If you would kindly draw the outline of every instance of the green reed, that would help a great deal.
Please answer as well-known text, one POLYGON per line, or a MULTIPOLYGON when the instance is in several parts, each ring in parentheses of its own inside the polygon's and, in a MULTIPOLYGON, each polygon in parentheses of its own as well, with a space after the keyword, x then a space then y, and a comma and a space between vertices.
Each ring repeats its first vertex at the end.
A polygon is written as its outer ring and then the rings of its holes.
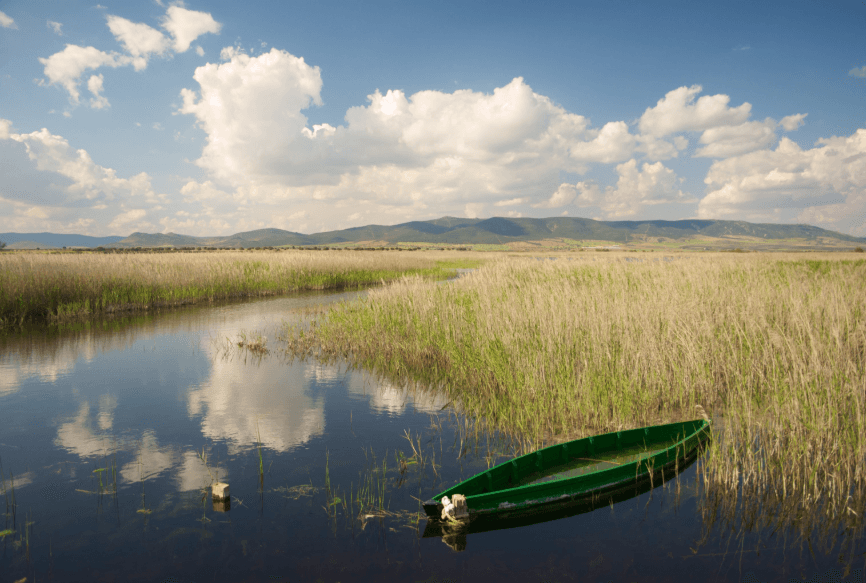
POLYGON ((115 440, 115 445, 111 467, 112 474, 113 492, 116 499, 117 493, 117 473, 118 475, 117 466, 117 446, 115 440))
POLYGON ((95 470, 93 470, 93 473, 97 473, 99 481, 98 486, 99 488, 97 493, 101 495, 103 493, 102 472, 106 471, 106 468, 99 468, 95 470))
POLYGON ((139 456, 139 468, 141 491, 141 508, 137 509, 136 513, 142 514, 146 516, 152 513, 152 509, 147 508, 146 503, 145 489, 144 485, 143 474, 143 444, 139 456))
POLYGON ((263 488, 264 473, 263 468, 262 443, 259 428, 258 417, 256 420, 256 424, 257 440, 256 444, 258 456, 259 464, 259 479, 260 487, 263 488))
POLYGON ((352 482, 347 493, 340 497, 340 487, 332 488, 329 469, 329 454, 326 449, 325 478, 326 510, 330 516, 340 504, 352 516, 377 515, 384 515, 388 514, 385 500, 389 481, 387 475, 388 469, 387 460, 384 456, 380 466, 374 453, 364 450, 367 467, 359 473, 359 481, 357 486, 352 482))

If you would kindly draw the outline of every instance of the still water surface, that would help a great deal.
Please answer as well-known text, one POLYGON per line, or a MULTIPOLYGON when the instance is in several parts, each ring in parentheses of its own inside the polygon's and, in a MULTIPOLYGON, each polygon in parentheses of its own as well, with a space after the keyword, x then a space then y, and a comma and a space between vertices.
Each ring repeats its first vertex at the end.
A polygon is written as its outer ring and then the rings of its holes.
POLYGON ((0 341, 0 454, 6 494, 0 501, 0 581, 457 581, 785 581, 843 574, 835 553, 813 551, 809 544, 787 542, 785 533, 749 533, 739 537, 700 518, 695 465, 680 475, 680 492, 672 482, 616 504, 560 518, 548 511, 543 522, 456 537, 424 537, 426 518, 418 519, 419 501, 508 457, 505 445, 492 436, 468 439, 463 419, 453 413, 443 395, 404 390, 345 364, 291 360, 273 351, 265 356, 220 348, 241 332, 265 334, 274 350, 280 321, 301 321, 299 309, 352 297, 357 294, 313 294, 156 313, 60 331, 35 330, 0 341), (383 472, 385 516, 365 510, 359 518, 355 500, 359 483, 373 486, 379 496, 383 472), (216 477, 231 486, 230 510, 215 510, 205 490, 216 477), (408 434, 425 463, 417 463, 408 434))

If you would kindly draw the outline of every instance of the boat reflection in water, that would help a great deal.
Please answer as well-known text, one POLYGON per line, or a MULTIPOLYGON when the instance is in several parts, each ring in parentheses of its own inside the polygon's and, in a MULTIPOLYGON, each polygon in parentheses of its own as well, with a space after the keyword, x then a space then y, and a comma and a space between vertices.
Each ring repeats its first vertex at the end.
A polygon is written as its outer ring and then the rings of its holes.
POLYGON ((444 543, 459 553, 466 549, 467 536, 472 534, 523 527, 571 517, 587 513, 635 498, 667 483, 693 465, 704 448, 703 444, 681 460, 678 471, 669 467, 661 469, 631 484, 614 490, 564 502, 532 506, 524 509, 488 514, 471 514, 469 518, 456 521, 446 521, 433 518, 429 519, 422 536, 426 538, 442 537, 444 543))

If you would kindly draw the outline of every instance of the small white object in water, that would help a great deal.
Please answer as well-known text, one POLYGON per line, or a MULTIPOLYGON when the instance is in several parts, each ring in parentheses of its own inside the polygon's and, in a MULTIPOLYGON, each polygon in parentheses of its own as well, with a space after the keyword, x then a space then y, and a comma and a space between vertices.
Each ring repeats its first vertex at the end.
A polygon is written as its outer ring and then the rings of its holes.
POLYGON ((226 483, 220 483, 218 482, 213 484, 212 489, 212 496, 213 500, 217 502, 227 500, 229 497, 229 485, 226 483))

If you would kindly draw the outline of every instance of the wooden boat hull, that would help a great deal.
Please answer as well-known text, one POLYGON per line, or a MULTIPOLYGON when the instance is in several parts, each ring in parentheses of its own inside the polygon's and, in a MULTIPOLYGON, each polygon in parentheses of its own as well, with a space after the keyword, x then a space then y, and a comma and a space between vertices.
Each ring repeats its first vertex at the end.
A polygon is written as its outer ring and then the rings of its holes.
POLYGON ((599 510, 609 509, 611 505, 633 499, 676 478, 676 475, 685 471, 695 463, 699 454, 699 448, 695 448, 676 468, 662 467, 633 483, 602 492, 596 492, 591 495, 568 500, 563 503, 532 506, 521 509, 492 513, 480 513, 471 514, 468 520, 453 522, 438 520, 428 520, 422 538, 432 538, 443 537, 446 543, 455 550, 465 550, 467 535, 499 530, 518 528, 567 518, 599 510))
POLYGON ((424 503, 424 508, 429 518, 439 519, 443 508, 442 497, 460 494, 465 495, 469 515, 511 512, 548 504, 557 504, 609 492, 638 483, 643 479, 667 468, 676 469, 710 434, 708 421, 701 419, 690 421, 609 433, 551 446, 500 464, 446 490, 424 503), (607 462, 588 466, 591 471, 568 477, 572 466, 616 458, 619 453, 637 450, 633 461, 607 462), (596 470, 605 464, 615 466, 596 470), (538 481, 552 475, 551 481, 538 481), (557 472, 566 477, 556 477, 557 472))

